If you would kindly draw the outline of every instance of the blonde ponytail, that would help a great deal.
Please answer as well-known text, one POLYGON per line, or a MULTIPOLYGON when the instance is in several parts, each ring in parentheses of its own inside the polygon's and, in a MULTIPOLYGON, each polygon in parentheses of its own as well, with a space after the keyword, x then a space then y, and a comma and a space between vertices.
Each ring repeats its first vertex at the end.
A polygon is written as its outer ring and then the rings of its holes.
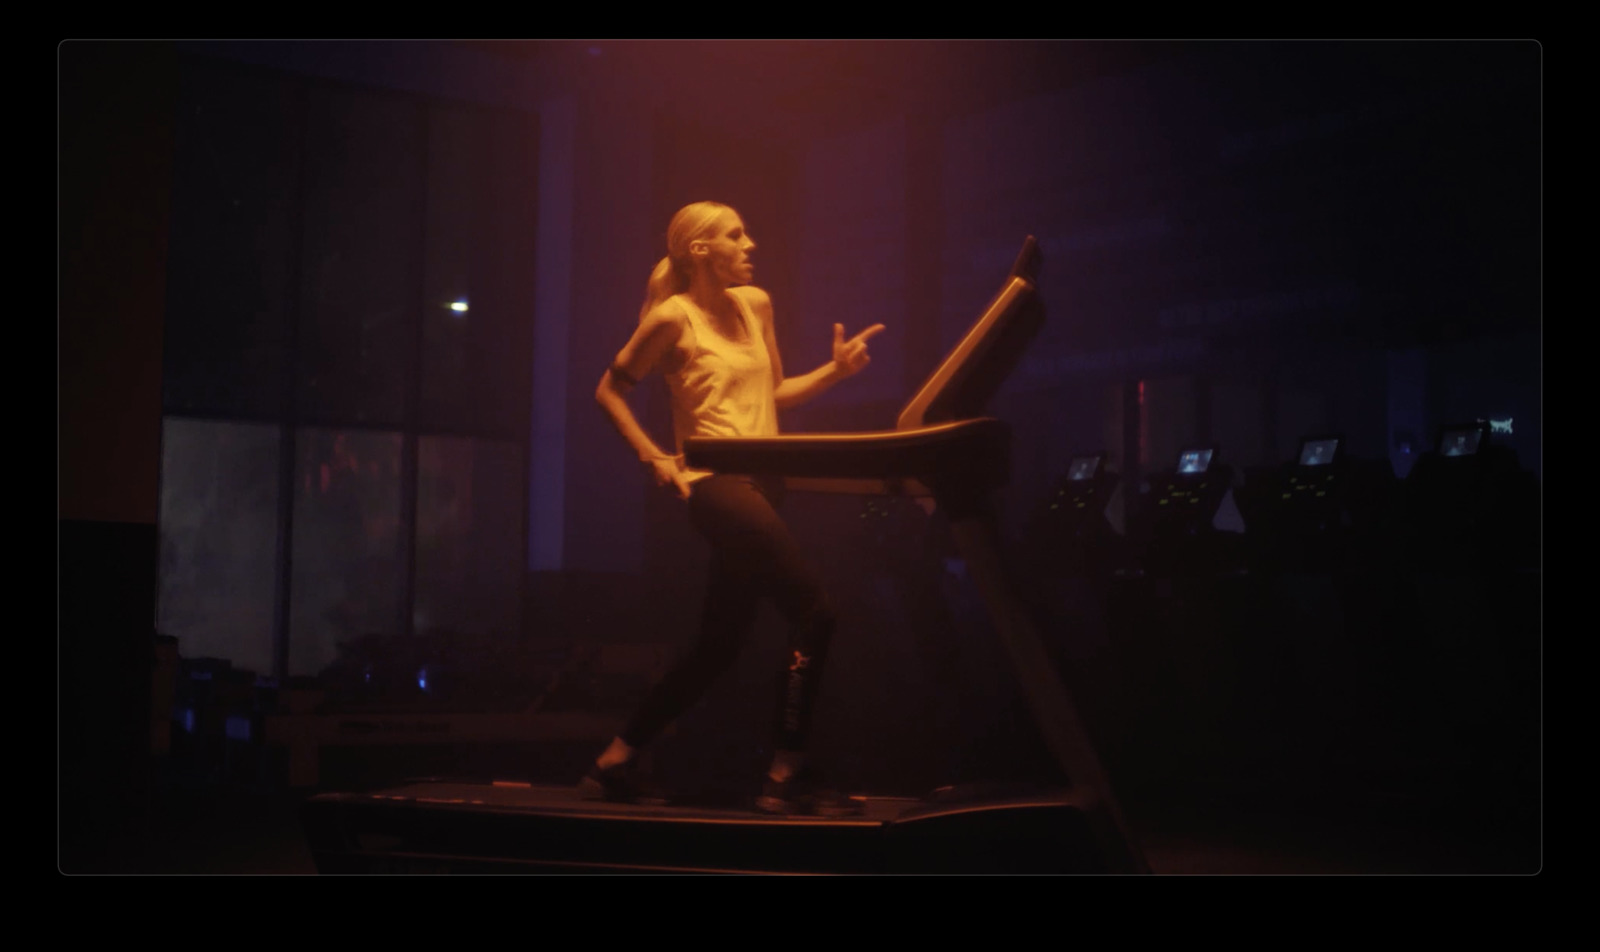
POLYGON ((667 229, 668 254, 655 266, 648 280, 645 297, 640 313, 640 322, 658 305, 673 296, 689 290, 692 262, 689 253, 689 243, 708 236, 723 212, 732 210, 726 205, 710 201, 693 203, 682 208, 674 215, 667 229))
POLYGON ((688 289, 690 280, 684 270, 676 266, 670 256, 662 258, 653 270, 648 280, 644 300, 639 317, 641 323, 654 308, 671 297, 688 289))

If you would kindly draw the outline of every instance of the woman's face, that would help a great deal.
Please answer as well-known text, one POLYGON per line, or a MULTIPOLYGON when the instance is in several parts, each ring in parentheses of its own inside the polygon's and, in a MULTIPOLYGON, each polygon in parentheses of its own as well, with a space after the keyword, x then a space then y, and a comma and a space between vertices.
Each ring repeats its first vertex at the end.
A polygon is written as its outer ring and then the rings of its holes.
POLYGON ((730 209, 720 214, 708 237, 698 240, 697 244, 704 244, 707 263, 716 277, 727 284, 749 284, 753 279, 754 268, 748 257, 756 247, 739 216, 730 209))

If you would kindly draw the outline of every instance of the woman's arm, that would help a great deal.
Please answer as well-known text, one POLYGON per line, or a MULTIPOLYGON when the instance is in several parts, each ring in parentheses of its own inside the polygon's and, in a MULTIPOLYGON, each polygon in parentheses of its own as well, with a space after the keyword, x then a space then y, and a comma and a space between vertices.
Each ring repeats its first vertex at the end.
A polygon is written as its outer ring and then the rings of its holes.
POLYGON ((775 391, 775 404, 780 409, 788 409, 800 405, 821 394, 844 377, 835 363, 830 362, 800 376, 786 379, 775 391))
POLYGON ((841 324, 834 324, 833 360, 808 373, 792 378, 784 378, 780 353, 776 340, 772 301, 767 293, 756 287, 745 287, 737 290, 745 296, 760 321, 773 368, 775 385, 775 403, 780 410, 800 405, 824 392, 837 382, 857 373, 870 362, 866 341, 884 329, 884 325, 877 324, 848 340, 843 337, 844 329, 841 324))
POLYGON ((670 353, 681 332, 683 317, 682 312, 665 303, 648 315, 602 377, 595 393, 596 401, 637 456, 652 472, 659 485, 674 484, 683 498, 689 497, 689 485, 674 455, 662 451, 640 425, 626 402, 627 393, 670 353))

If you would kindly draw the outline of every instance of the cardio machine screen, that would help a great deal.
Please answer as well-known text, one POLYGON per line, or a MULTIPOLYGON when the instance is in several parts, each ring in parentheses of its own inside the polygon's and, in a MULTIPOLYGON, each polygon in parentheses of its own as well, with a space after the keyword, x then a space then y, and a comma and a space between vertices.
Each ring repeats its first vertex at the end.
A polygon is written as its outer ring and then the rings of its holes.
POLYGON ((1441 433, 1438 451, 1441 456, 1450 457, 1475 456, 1480 449, 1483 433, 1482 428, 1478 426, 1464 426, 1462 427, 1445 427, 1441 433))
POLYGON ((1103 457, 1096 456, 1073 458, 1068 474, 1068 481, 1088 481, 1094 479, 1100 470, 1103 457))
POLYGON ((1339 439, 1335 438, 1328 439, 1307 440, 1302 443, 1299 461, 1300 466, 1321 466, 1331 464, 1334 460, 1338 450, 1339 439))
POLYGON ((1206 472, 1212 459, 1214 452, 1211 448, 1186 450, 1180 454, 1177 470, 1179 474, 1201 474, 1206 472))

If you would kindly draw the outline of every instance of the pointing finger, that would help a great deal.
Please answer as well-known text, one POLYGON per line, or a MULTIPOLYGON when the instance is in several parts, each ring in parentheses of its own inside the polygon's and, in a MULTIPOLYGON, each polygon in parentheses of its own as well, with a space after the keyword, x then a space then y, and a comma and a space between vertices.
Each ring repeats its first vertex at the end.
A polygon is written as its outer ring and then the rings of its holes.
MULTIPOLYGON (((852 340, 856 342, 863 342, 880 333, 885 329, 885 324, 879 323, 868 328, 855 336, 852 340)), ((840 325, 835 326, 840 328, 840 325)))

